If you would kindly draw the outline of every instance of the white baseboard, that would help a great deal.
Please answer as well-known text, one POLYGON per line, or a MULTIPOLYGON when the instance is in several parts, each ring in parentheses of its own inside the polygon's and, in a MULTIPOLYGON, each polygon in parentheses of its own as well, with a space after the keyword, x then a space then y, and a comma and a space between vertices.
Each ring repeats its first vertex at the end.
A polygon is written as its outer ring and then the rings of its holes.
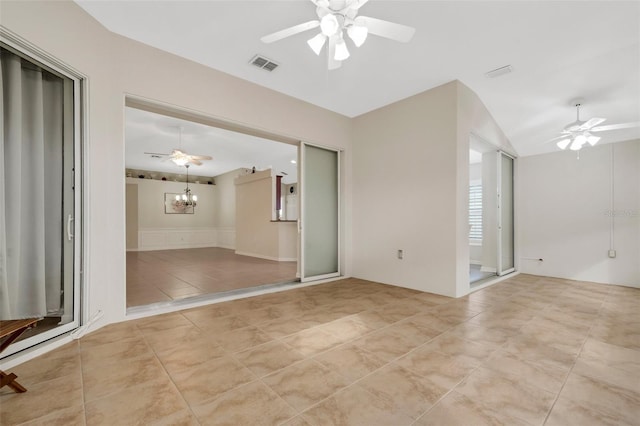
POLYGON ((478 260, 469 260, 470 264, 475 265, 482 265, 482 262, 478 260))
POLYGON ((253 257, 268 260, 283 262, 290 262, 297 261, 297 259, 295 258, 281 258, 269 256, 253 253, 236 251, 235 253, 238 255, 253 257))
POLYGON ((481 266, 481 272, 485 272, 496 273, 497 271, 498 270, 494 267, 481 266))

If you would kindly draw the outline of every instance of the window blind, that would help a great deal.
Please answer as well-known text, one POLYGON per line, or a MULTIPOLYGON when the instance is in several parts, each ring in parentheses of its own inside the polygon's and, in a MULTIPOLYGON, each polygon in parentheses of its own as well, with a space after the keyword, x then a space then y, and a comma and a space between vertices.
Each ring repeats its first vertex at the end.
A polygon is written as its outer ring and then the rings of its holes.
POLYGON ((469 239, 478 242, 482 240, 482 185, 470 185, 469 190, 469 223, 470 227, 469 234, 469 239))

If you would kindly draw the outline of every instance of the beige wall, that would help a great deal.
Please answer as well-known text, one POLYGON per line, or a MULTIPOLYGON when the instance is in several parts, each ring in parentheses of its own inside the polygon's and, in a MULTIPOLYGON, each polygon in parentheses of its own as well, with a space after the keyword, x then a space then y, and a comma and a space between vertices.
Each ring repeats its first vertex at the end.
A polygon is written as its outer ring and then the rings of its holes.
POLYGON ((214 208, 215 214, 215 226, 221 228, 235 228, 236 214, 236 195, 235 178, 246 173, 247 169, 238 169, 227 173, 220 175, 214 177, 216 189, 215 204, 214 208))
POLYGON ((236 190, 236 254, 251 256, 278 261, 292 261, 297 260, 297 243, 298 239, 297 226, 296 222, 273 222, 274 213, 275 179, 270 169, 252 174, 245 174, 235 178, 236 190))
POLYGON ((275 224, 278 228, 278 259, 284 261, 297 261, 298 255, 297 251, 298 243, 298 228, 296 222, 280 222, 275 224))
POLYGON ((355 119, 354 157, 354 276, 451 296, 456 295, 452 284, 455 280, 455 248, 456 170, 456 82, 439 87, 361 116, 355 119), (404 260, 396 259, 397 249, 404 249, 404 260))
POLYGON ((565 151, 519 158, 519 217, 520 248, 523 258, 520 262, 520 271, 540 275, 636 287, 640 287, 640 140, 597 146, 580 150, 579 160, 575 151, 565 151), (608 258, 611 234, 611 219, 613 219, 613 240, 616 258, 608 258), (613 188, 613 207, 610 202, 613 188), (532 259, 543 258, 543 263, 532 259))
POLYGON ((279 236, 277 227, 272 221, 272 197, 273 179, 270 169, 253 174, 245 175, 236 178, 236 254, 259 257, 274 260, 278 258, 278 246, 279 236))
POLYGON ((236 195, 235 178, 239 176, 247 173, 248 169, 238 169, 221 175, 215 176, 216 189, 215 216, 215 223, 217 234, 217 243, 218 247, 230 249, 236 249, 236 195))
POLYGON ((85 169, 87 194, 85 214, 88 258, 85 273, 85 293, 89 296, 85 307, 89 316, 101 311, 105 314, 93 328, 125 319, 125 193, 124 170, 124 101, 127 94, 197 112, 204 115, 293 138, 345 149, 344 185, 345 254, 345 273, 350 276, 351 170, 351 120, 326 110, 111 33, 71 1, 1 1, 2 26, 88 76, 87 132, 85 169))

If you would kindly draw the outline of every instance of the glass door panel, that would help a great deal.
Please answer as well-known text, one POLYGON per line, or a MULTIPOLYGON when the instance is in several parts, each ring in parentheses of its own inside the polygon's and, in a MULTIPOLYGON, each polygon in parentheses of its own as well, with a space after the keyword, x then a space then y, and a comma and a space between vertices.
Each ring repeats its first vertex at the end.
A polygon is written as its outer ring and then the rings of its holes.
POLYGON ((498 181, 498 208, 499 212, 498 217, 498 275, 504 275, 514 271, 514 199, 514 187, 513 183, 514 167, 514 159, 506 154, 501 152, 499 154, 498 181))
POLYGON ((301 142, 301 163, 302 167, 301 186, 301 215, 300 219, 301 245, 301 282, 340 276, 339 232, 339 152, 307 144, 301 142))

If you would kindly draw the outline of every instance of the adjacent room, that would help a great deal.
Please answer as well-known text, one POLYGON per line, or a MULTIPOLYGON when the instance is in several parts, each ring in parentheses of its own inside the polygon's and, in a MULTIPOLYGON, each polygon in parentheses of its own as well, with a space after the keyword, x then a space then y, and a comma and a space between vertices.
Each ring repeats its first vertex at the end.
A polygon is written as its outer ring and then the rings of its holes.
POLYGON ((264 425, 562 425, 637 424, 640 409, 640 2, 303 0, 279 1, 39 1, 1 0, 0 5, 0 176, 0 424, 125 425, 129 424, 264 425))
POLYGON ((137 307, 273 284, 296 282, 299 277, 297 266, 298 251, 297 146, 138 109, 127 107, 125 111, 125 167, 127 191, 127 307, 137 307))

